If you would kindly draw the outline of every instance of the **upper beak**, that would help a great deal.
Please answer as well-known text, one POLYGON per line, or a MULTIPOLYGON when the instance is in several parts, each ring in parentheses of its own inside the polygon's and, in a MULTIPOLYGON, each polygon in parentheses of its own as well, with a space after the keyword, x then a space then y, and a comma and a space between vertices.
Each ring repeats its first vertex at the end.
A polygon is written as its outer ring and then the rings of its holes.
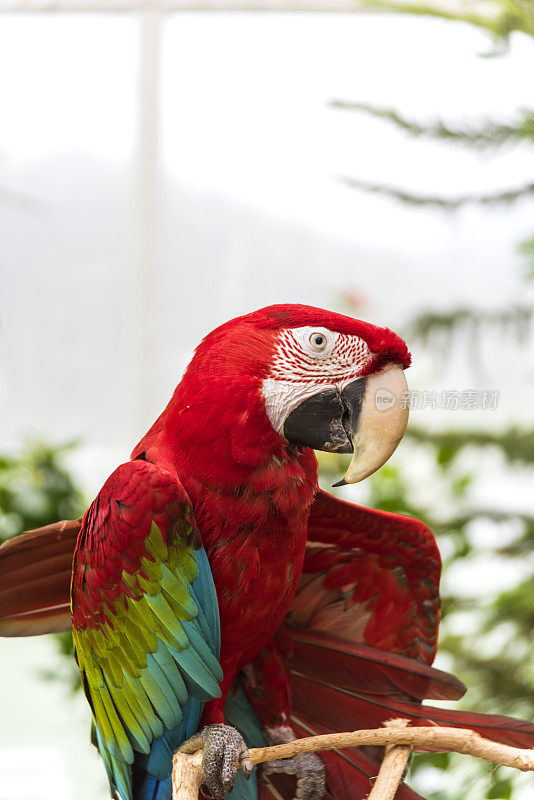
POLYGON ((389 364, 376 373, 353 381, 340 391, 333 389, 325 390, 305 400, 290 413, 284 424, 284 436, 294 444, 330 452, 353 453, 349 467, 343 479, 333 485, 338 486, 358 482, 369 476, 385 463, 395 450, 405 432, 409 412, 406 400, 407 386, 404 370, 398 364, 389 364))

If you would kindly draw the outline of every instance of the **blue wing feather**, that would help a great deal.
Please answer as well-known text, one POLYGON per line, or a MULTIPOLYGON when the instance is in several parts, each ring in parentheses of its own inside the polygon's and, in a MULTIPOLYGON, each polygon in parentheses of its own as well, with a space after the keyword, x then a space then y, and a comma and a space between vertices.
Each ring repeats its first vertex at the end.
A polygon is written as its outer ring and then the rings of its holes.
MULTIPOLYGON (((194 692, 182 708, 183 718, 179 725, 153 741, 149 756, 136 753, 133 768, 133 789, 131 795, 123 795, 126 800, 171 800, 172 792, 171 774, 173 754, 183 741, 193 735, 198 729, 204 705, 202 688, 183 669, 182 674, 190 692, 194 692)), ((220 628, 216 593, 211 572, 205 552, 202 548, 194 553, 200 573, 191 588, 191 594, 199 610, 199 614, 194 621, 183 625, 195 651, 204 653, 207 644, 212 659, 217 659, 220 651, 220 628), (200 636, 203 642, 199 646, 200 636)), ((242 688, 240 688, 227 699, 225 710, 226 721, 240 731, 249 747, 267 746, 259 721, 242 688)), ((234 787, 229 796, 233 800, 258 800, 256 769, 247 782, 242 773, 238 773, 234 787)))
POLYGON ((199 549, 194 554, 199 570, 198 576, 191 588, 191 595, 198 609, 198 616, 192 621, 183 624, 192 647, 180 652, 172 651, 189 695, 187 701, 182 707, 182 720, 178 725, 153 741, 148 756, 136 752, 132 770, 133 786, 129 793, 123 794, 119 791, 124 800, 170 800, 172 794, 171 775, 173 754, 183 741, 193 735, 198 729, 205 701, 213 697, 209 690, 223 677, 217 660, 220 652, 220 630, 217 597, 209 563, 204 549, 199 549))

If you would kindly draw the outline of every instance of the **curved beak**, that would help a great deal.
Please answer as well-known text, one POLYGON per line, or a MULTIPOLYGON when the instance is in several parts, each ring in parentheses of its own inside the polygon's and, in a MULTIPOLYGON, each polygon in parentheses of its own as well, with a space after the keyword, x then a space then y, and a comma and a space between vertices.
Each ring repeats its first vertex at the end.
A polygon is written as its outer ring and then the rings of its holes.
POLYGON ((406 397, 408 388, 404 372, 401 366, 392 365, 366 378, 365 392, 355 428, 350 432, 353 454, 349 467, 343 479, 333 486, 357 483, 375 472, 390 458, 404 435, 408 421, 409 411, 406 397))
POLYGON ((353 453, 349 467, 343 479, 333 485, 338 486, 359 482, 373 473, 385 463, 396 449, 405 432, 409 413, 406 397, 408 388, 403 368, 396 364, 389 364, 377 372, 351 382, 342 390, 331 389, 325 390, 305 400, 289 414, 284 424, 284 436, 293 444, 329 452, 353 453))

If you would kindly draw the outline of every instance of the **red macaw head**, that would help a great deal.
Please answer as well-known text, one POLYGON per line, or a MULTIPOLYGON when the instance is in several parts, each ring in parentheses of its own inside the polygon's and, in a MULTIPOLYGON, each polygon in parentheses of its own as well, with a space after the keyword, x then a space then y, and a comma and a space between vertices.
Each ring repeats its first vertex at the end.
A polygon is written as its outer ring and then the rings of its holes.
POLYGON ((270 425, 282 440, 293 445, 332 452, 354 453, 349 468, 340 484, 360 481, 380 467, 392 454, 404 433, 408 419, 407 386, 403 371, 410 365, 410 355, 404 341, 391 331, 339 314, 307 306, 290 304, 270 306, 232 320, 210 333, 199 346, 182 382, 190 387, 188 397, 199 398, 209 381, 232 388, 225 393, 225 404, 231 402, 231 394, 251 385, 260 398, 270 425))

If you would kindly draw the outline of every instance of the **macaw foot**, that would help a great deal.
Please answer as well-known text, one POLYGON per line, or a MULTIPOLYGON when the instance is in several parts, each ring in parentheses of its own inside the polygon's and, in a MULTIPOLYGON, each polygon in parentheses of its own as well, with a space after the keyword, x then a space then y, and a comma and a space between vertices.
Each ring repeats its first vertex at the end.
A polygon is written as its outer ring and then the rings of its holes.
POLYGON ((203 749, 202 766, 206 778, 205 783, 211 796, 219 800, 228 792, 232 790, 237 771, 239 766, 248 780, 253 768, 247 747, 241 735, 235 728, 222 724, 212 724, 203 728, 180 746, 179 751, 190 754, 203 749))
MULTIPOLYGON (((262 765, 261 770, 262 774, 267 775, 271 773, 282 773, 295 775, 297 779, 295 796, 295 800, 322 800, 326 791, 325 768, 321 758, 313 753, 303 753, 292 758, 270 761, 262 765)), ((285 743, 293 740, 297 737, 289 726, 281 726, 264 730, 270 745, 285 743)))

